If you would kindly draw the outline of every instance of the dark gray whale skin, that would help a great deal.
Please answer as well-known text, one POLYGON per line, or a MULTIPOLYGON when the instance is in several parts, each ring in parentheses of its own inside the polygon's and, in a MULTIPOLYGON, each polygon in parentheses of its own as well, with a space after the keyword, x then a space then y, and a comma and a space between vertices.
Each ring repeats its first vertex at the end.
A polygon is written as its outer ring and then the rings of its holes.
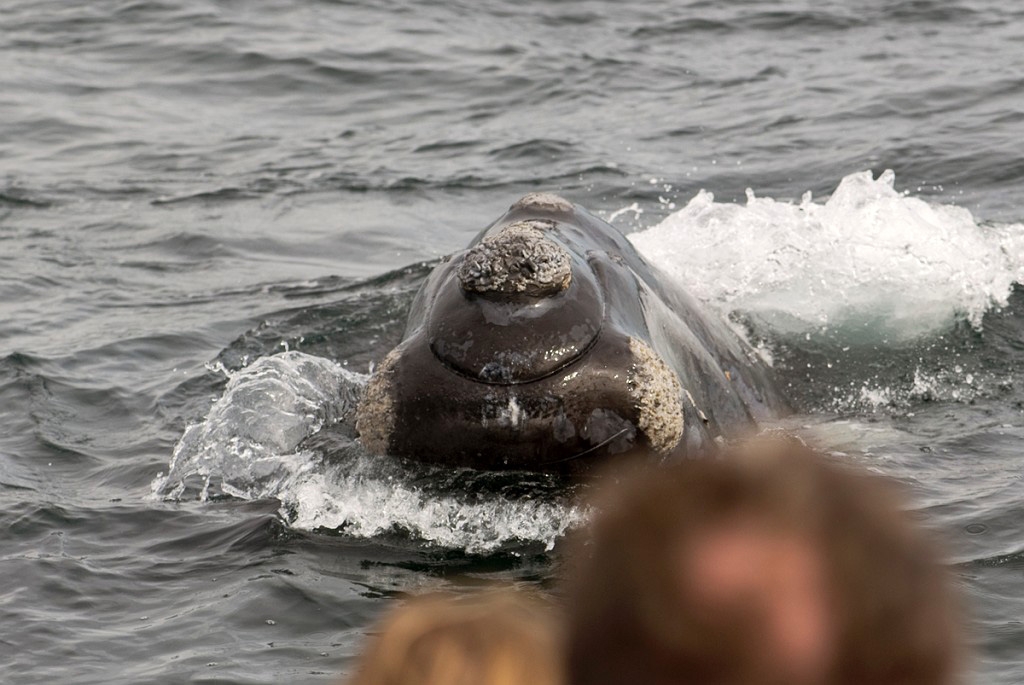
POLYGON ((368 451, 449 466, 582 473, 615 455, 642 454, 671 458, 705 453, 724 437, 739 437, 756 429, 757 423, 786 411, 786 403, 772 385, 769 368, 735 332, 649 265, 618 230, 576 205, 554 195, 541 193, 526 196, 476 238, 467 250, 453 255, 434 268, 415 298, 403 339, 384 359, 369 380, 357 412, 356 429, 368 451))

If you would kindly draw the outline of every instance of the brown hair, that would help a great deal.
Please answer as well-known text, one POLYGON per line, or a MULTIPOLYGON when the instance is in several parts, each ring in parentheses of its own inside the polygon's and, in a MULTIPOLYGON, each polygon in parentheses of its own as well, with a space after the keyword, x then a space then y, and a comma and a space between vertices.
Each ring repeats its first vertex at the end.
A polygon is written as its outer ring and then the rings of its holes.
POLYGON ((719 459, 692 460, 630 476, 602 494, 591 533, 569 585, 568 672, 573 685, 720 683, 816 683, 820 685, 944 685, 953 681, 961 652, 960 615, 937 547, 901 506, 900 492, 891 482, 824 458, 792 440, 761 440, 733 450, 719 459), (762 597, 746 596, 711 602, 693 582, 707 541, 738 532, 739 540, 759 540, 758 544, 807 551, 801 562, 809 598, 802 606, 817 605, 819 631, 825 654, 821 670, 801 681, 786 673, 784 656, 765 662, 766 618, 762 597))
POLYGON ((380 632, 369 645, 348 685, 559 685, 563 682, 559 640, 555 622, 548 608, 540 602, 512 592, 494 592, 470 597, 428 595, 415 598, 390 613, 383 621, 380 632))

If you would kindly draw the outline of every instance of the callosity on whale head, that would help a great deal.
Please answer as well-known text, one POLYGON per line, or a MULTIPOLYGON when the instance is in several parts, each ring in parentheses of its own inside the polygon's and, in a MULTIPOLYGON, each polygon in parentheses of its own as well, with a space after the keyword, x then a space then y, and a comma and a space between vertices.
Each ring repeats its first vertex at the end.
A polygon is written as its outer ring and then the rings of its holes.
POLYGON ((538 193, 524 197, 467 248, 438 265, 418 292, 402 342, 386 356, 370 379, 357 413, 357 430, 367 450, 448 465, 480 468, 582 472, 611 455, 640 452, 667 455, 699 452, 722 433, 733 434, 754 427, 754 421, 783 407, 759 359, 724 323, 703 313, 694 301, 655 272, 616 229, 557 195, 538 193))

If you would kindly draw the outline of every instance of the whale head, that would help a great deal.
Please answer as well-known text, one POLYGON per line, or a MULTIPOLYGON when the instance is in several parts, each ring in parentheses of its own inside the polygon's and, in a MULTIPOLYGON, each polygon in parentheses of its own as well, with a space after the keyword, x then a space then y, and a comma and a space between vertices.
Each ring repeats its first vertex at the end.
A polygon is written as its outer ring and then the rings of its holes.
POLYGON ((536 194, 519 201, 468 249, 454 255, 435 268, 418 294, 404 339, 382 362, 369 381, 357 412, 357 432, 369 451, 458 466, 576 472, 609 455, 640 451, 671 452, 682 440, 684 419, 683 392, 675 373, 641 334, 645 321, 638 283, 618 252, 620 236, 603 234, 614 229, 588 215, 583 222, 574 205, 555 195, 536 194))

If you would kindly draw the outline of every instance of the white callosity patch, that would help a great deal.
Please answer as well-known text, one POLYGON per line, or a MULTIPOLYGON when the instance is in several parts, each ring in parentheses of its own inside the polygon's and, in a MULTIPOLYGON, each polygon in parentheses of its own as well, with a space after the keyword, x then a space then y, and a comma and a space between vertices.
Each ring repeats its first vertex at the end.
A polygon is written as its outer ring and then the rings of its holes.
POLYGON ((529 193, 512 205, 511 210, 522 210, 529 209, 550 212, 560 212, 565 213, 572 212, 574 208, 571 202, 555 194, 545 192, 529 193))
POLYGON ((682 404, 682 388, 676 375, 660 357, 644 343, 631 337, 628 343, 633 360, 628 377, 628 386, 631 397, 639 409, 638 427, 647 437, 655 451, 665 453, 672 451, 682 438, 684 429, 684 416, 682 404))
MULTIPOLYGON (((279 499, 282 518, 297 530, 338 529, 351 536, 368 537, 399 529, 428 543, 475 553, 489 551, 511 542, 540 542, 549 547, 570 528, 580 525, 586 519, 585 509, 558 497, 514 498, 486 492, 466 494, 451 488, 427 492, 418 484, 424 472, 389 458, 369 455, 360 444, 339 436, 329 459, 312 450, 300 449, 302 441, 323 427, 349 416, 368 378, 348 371, 332 361, 298 352, 289 352, 259 359, 231 376, 223 395, 213 404, 205 420, 189 427, 175 448, 168 474, 157 476, 152 485, 154 496, 169 499, 206 498, 212 489, 243 499, 279 499)), ((522 421, 522 410, 514 400, 507 405, 509 421, 522 421)))
POLYGON ((572 276, 571 261, 566 250, 546 236, 545 231, 551 222, 532 220, 510 224, 469 250, 464 257, 457 274, 462 288, 468 292, 485 293, 523 294, 538 297, 550 296, 568 288, 572 276))
POLYGON ((394 390, 392 386, 392 376, 400 354, 397 349, 391 351, 382 362, 376 373, 367 382, 362 399, 359 404, 356 415, 356 428, 365 447, 374 454, 385 454, 389 447, 395 424, 394 390))
POLYGON ((846 176, 826 203, 814 203, 808 193, 799 205, 756 196, 749 190, 746 206, 715 202, 712 194, 702 191, 683 208, 653 227, 629 237, 643 255, 675 278, 694 295, 725 310, 750 315, 784 335, 811 333, 825 329, 838 330, 853 339, 907 340, 945 329, 959 316, 977 327, 987 309, 1006 305, 1013 283, 1024 281, 1024 225, 979 226, 968 210, 950 205, 934 204, 893 190, 894 174, 889 170, 874 180, 868 171, 846 176))

